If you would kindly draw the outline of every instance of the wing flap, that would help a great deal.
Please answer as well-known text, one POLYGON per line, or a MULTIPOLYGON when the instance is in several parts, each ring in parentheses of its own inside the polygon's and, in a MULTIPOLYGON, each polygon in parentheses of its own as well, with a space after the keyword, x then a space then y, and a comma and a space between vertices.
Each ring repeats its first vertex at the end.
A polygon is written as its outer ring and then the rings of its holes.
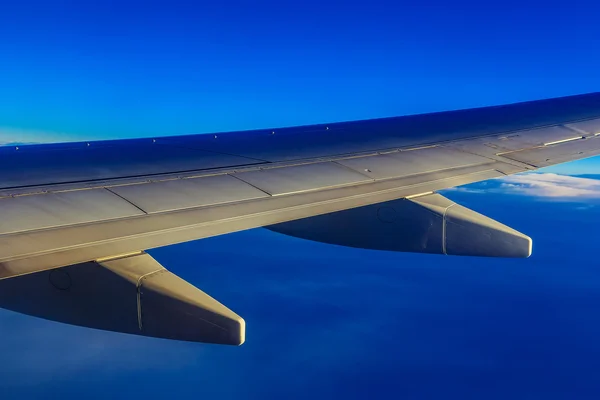
MULTIPOLYGON (((135 216, 147 213, 160 213, 190 208, 214 206, 229 203, 237 203, 274 196, 289 195, 346 186, 366 185, 380 180, 418 176, 417 182, 426 182, 437 177, 434 173, 472 167, 477 171, 489 169, 495 160, 447 148, 431 147, 430 148, 390 152, 383 154, 298 165, 264 168, 247 171, 234 171, 229 174, 176 178, 140 183, 109 185, 102 188, 61 191, 0 198, 0 217, 7 221, 6 225, 0 224, 0 233, 11 233, 135 216), (26 219, 21 215, 32 215, 26 219), (19 219, 13 222, 16 215, 19 219)), ((401 188, 404 183, 398 182, 401 188)))
POLYGON ((141 210, 118 196, 105 189, 91 189, 25 196, 0 198, 0 235, 10 233, 78 224, 117 219, 128 217, 143 215, 141 210))
POLYGON ((174 179, 141 184, 125 185, 110 187, 111 191, 116 193, 123 198, 134 204, 148 213, 157 213, 175 210, 241 201, 269 197, 268 194, 232 176, 225 174, 195 178, 174 179))
POLYGON ((238 203, 173 211, 98 223, 24 232, 2 236, 0 242, 0 279, 52 268, 79 263, 100 258, 110 254, 121 254, 204 238, 241 230, 254 228, 400 198, 503 176, 497 169, 502 164, 496 163, 413 176, 327 190, 301 193, 287 196, 277 196, 238 203))

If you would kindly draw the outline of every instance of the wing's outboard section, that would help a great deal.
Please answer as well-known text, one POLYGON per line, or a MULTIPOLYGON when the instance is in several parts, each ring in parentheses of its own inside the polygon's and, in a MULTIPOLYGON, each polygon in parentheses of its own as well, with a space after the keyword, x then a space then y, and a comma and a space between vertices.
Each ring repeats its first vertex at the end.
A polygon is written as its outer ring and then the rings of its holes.
POLYGON ((268 229, 292 236, 332 244, 369 249, 456 255, 499 257, 527 257, 531 255, 532 242, 529 237, 498 222, 457 204, 438 194, 428 194, 418 197, 391 201, 288 222, 269 226, 268 229))
POLYGON ((0 280, 0 307, 51 320, 88 327, 112 331, 178 340, 235 345, 241 345, 245 339, 245 323, 243 319, 211 297, 167 270, 145 252, 129 256, 86 263, 0 280))

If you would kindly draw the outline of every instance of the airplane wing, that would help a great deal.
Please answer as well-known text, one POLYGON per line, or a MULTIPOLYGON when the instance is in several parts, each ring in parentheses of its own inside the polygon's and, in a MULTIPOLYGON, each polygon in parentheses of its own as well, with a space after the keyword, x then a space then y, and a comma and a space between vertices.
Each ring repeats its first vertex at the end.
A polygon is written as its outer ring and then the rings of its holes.
POLYGON ((531 170, 600 154, 600 93, 481 108, 401 117, 263 130, 141 139, 0 147, 0 307, 53 320, 100 329, 174 339, 240 345, 246 332, 243 319, 208 295, 169 272, 144 251, 153 248, 258 227, 312 240, 361 248, 441 254, 510 257, 528 257, 531 253, 530 237, 453 202, 435 192, 442 189, 531 170))

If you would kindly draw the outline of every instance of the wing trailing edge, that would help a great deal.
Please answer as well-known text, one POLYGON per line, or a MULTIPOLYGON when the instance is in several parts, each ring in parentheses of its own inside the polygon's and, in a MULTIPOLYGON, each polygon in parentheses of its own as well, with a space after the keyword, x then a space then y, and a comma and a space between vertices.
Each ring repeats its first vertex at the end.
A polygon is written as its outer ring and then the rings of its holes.
POLYGON ((269 226, 268 229, 292 236, 326 243, 367 249, 469 256, 502 257, 530 257, 532 249, 531 238, 501 223, 462 206, 436 193, 432 193, 420 196, 395 200, 341 211, 269 226))

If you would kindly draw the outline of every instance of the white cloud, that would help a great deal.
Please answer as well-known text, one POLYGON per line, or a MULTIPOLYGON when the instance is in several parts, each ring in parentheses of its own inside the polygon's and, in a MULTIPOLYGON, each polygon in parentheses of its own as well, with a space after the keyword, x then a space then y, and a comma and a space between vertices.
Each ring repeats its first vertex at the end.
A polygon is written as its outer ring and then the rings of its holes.
POLYGON ((457 188, 454 190, 472 193, 498 193, 517 194, 540 197, 555 198, 600 198, 600 180, 563 175, 552 173, 526 173, 499 178, 490 182, 496 183, 482 187, 467 187, 457 188))
POLYGON ((543 197, 551 197, 570 198, 574 197, 583 198, 600 198, 600 180, 569 176, 552 173, 531 173, 527 174, 509 176, 501 179, 500 190, 510 193, 515 193, 543 197))

